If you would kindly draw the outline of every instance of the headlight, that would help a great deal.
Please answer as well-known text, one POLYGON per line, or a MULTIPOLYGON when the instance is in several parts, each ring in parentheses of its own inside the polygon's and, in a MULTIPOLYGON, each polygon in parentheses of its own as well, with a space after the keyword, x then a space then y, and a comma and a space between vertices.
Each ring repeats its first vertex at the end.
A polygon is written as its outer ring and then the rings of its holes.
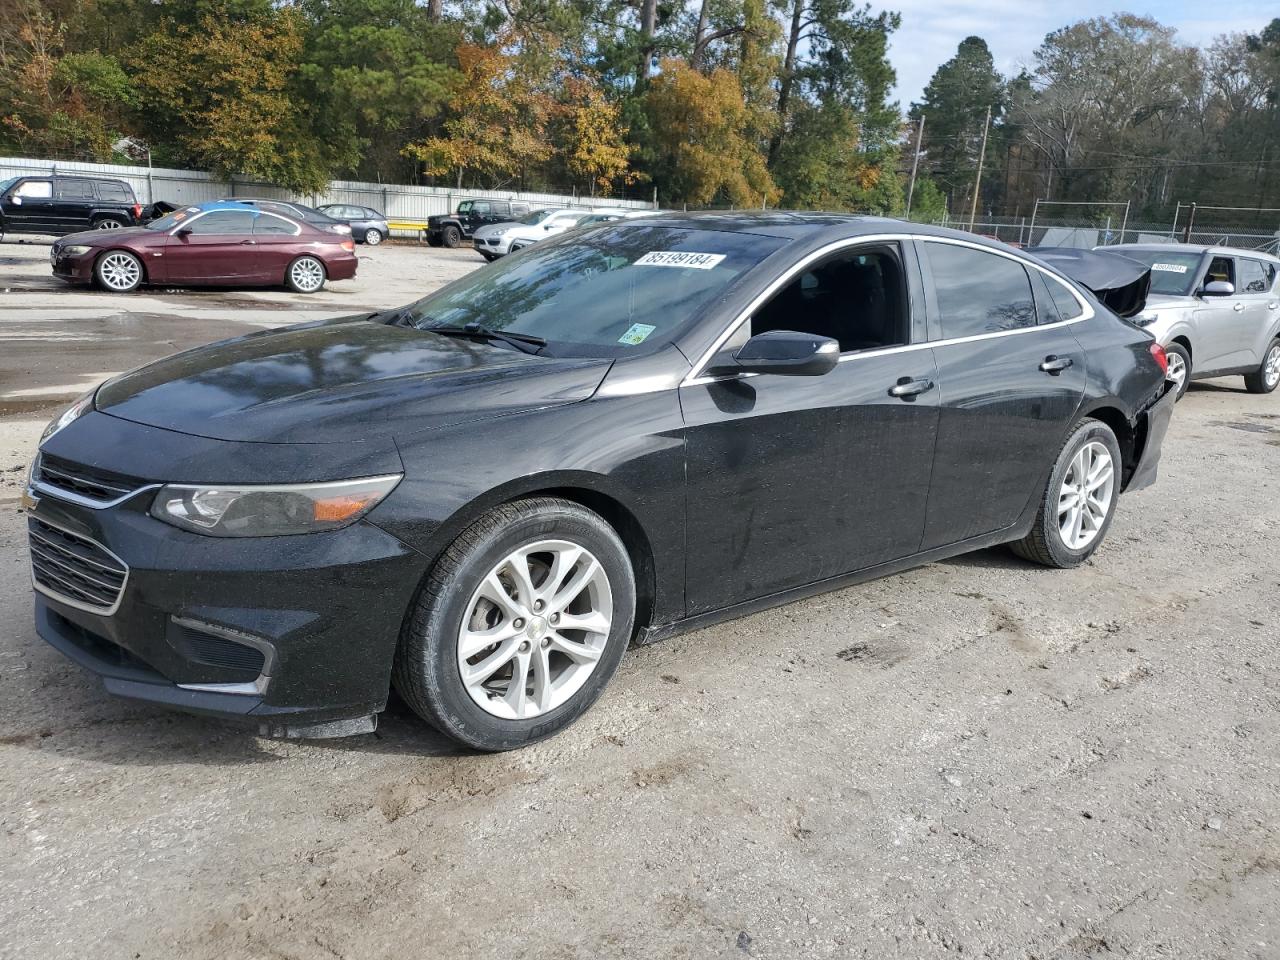
POLYGON ((150 510, 151 516, 175 526, 208 536, 247 537, 297 535, 337 529, 355 522, 389 494, 402 478, 400 474, 353 480, 289 485, 165 485, 157 494, 150 510))
POLYGON ((488 235, 497 238, 504 236, 508 232, 509 228, 496 228, 490 231, 488 235))
POLYGON ((87 245, 68 245, 60 248, 61 255, 79 256, 87 253, 93 248, 87 245))
POLYGON ((74 421, 93 409, 93 400, 97 386, 75 401, 75 403, 59 416, 48 424, 41 435, 38 446, 41 446, 51 437, 74 421))

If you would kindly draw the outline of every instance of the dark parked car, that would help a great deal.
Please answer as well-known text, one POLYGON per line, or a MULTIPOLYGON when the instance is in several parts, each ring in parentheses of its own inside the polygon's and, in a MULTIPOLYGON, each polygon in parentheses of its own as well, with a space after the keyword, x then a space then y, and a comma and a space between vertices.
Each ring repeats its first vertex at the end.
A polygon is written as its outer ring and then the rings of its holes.
POLYGON ((320 212, 348 225, 356 242, 371 245, 378 245, 389 237, 390 229, 385 215, 370 208, 348 204, 330 204, 318 208, 320 212))
POLYGON ((114 229, 141 223, 142 208, 128 183, 116 179, 56 175, 18 177, 0 182, 0 236, 7 233, 59 235, 91 229, 114 229))
POLYGON ((468 199, 460 202, 453 213, 429 216, 426 234, 428 243, 432 246, 456 247, 465 238, 470 238, 477 229, 486 225, 517 220, 531 212, 529 204, 524 202, 483 199, 468 199))
POLYGON ((268 734, 333 735, 372 730, 393 681, 407 702, 440 731, 478 749, 507 749, 548 737, 577 718, 597 699, 631 641, 643 642, 999 542, 1049 567, 1077 566, 1103 543, 1121 492, 1152 484, 1172 404, 1161 347, 1061 273, 1003 245, 913 223, 832 215, 720 214, 625 220, 570 232, 464 277, 405 309, 262 332, 190 351, 107 381, 46 429, 26 496, 39 634, 102 678, 109 692, 184 709, 257 722, 268 734))
POLYGON ((337 234, 350 235, 352 231, 349 225, 324 213, 317 209, 298 203, 267 198, 223 198, 218 202, 239 204, 284 214, 296 220, 301 220, 318 229, 337 234))
POLYGON ((326 280, 347 280, 355 275, 357 262, 351 237, 334 234, 270 210, 216 201, 181 209, 141 227, 106 232, 92 231, 63 237, 52 245, 50 255, 54 275, 72 282, 93 283, 110 292, 129 292, 144 284, 164 284, 259 286, 286 285, 298 293, 313 293, 322 289, 326 280))

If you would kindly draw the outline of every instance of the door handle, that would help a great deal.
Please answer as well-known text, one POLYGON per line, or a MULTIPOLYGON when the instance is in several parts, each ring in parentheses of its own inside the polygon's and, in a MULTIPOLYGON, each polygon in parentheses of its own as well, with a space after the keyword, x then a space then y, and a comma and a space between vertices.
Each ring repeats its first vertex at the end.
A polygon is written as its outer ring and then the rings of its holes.
POLYGON ((1232 309, 1237 312, 1240 312, 1244 310, 1244 305, 1238 302, 1234 304, 1232 309))
POLYGON ((924 393, 933 388, 934 382, 930 379, 913 379, 909 377, 902 377, 888 391, 891 396, 904 399, 910 399, 924 393))
POLYGON ((1073 365, 1073 360, 1069 357, 1059 357, 1050 355, 1038 366, 1041 371, 1050 373, 1055 375, 1068 368, 1073 365))
POLYGON ((240 245, 255 245, 257 241, 250 239, 247 239, 240 241, 240 245))

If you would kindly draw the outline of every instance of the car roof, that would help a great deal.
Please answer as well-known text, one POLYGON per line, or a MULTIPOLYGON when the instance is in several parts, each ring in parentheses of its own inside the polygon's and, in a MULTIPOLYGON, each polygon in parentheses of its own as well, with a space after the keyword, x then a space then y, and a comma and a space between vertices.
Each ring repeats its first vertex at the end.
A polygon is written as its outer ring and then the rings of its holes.
POLYGON ((1140 243, 1120 244, 1094 248, 1105 250, 1163 250, 1190 253, 1200 255, 1209 254, 1217 256, 1240 256, 1268 261, 1280 265, 1280 259, 1263 251, 1212 245, 1175 243, 1140 243))

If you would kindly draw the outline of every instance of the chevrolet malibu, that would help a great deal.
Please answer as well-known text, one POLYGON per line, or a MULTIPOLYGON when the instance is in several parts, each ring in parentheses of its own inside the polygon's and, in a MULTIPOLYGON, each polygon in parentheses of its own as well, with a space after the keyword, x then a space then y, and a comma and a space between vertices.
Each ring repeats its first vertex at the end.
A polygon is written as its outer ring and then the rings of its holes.
POLYGON ((214 201, 176 210, 141 227, 79 233, 61 238, 51 246, 50 257, 54 275, 72 283, 95 283, 107 292, 127 293, 145 284, 237 286, 286 286, 298 293, 318 293, 327 281, 353 278, 357 265, 352 237, 331 232, 279 210, 259 209, 238 201, 214 201))
POLYGON ((1163 351, 1147 333, 1110 312, 1083 285, 1028 255, 972 236, 888 219, 782 214, 689 215, 611 222, 556 238, 467 276, 403 309, 258 333, 189 351, 105 382, 46 429, 25 495, 38 633, 101 678, 108 692, 184 710, 254 721, 267 735, 328 736, 371 731, 393 685, 424 720, 471 748, 502 750, 541 740, 575 721, 600 695, 629 646, 982 547, 1008 542, 1022 558, 1061 569, 1081 564, 1102 545, 1123 493, 1152 483, 1172 404, 1163 351))

